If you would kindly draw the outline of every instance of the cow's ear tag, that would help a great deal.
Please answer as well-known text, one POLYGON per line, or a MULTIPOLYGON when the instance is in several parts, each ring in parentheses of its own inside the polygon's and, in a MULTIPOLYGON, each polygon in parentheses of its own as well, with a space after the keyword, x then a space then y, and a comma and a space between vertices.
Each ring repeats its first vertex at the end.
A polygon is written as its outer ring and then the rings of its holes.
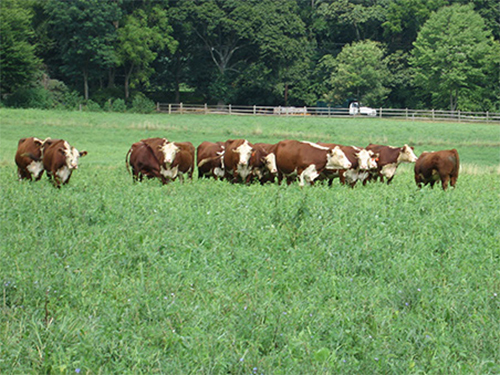
POLYGON ((254 153, 253 151, 252 156, 255 156, 255 152, 254 153))

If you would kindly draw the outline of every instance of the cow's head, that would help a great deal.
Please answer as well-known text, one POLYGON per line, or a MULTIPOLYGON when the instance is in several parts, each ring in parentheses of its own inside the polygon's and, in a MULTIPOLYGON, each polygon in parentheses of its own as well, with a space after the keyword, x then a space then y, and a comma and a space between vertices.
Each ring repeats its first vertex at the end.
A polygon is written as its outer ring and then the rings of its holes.
POLYGON ((164 156, 164 162, 167 166, 173 163, 175 159, 177 153, 179 149, 173 142, 168 142, 161 146, 161 151, 163 152, 164 156))
POLYGON ((233 152, 239 154, 239 159, 238 164, 243 166, 244 165, 248 165, 251 157, 254 150, 250 145, 246 139, 240 146, 235 149, 233 149, 233 152))
POLYGON ((65 157, 66 165, 69 169, 77 169, 78 167, 78 162, 79 158, 84 156, 87 155, 87 151, 85 151, 79 152, 76 148, 72 146, 66 141, 65 140, 63 149, 63 153, 65 157))
POLYGON ((351 168, 352 164, 348 159, 345 154, 340 148, 341 147, 337 146, 336 147, 330 150, 327 155, 327 160, 326 169, 347 169, 351 168))
POLYGON ((274 153, 271 153, 266 156, 263 159, 266 168, 271 174, 275 174, 278 172, 277 167, 276 161, 276 157, 274 153))
POLYGON ((416 162, 418 158, 415 154, 413 148, 405 144, 401 149, 397 162, 399 163, 404 162, 410 163, 414 163, 416 162))
POLYGON ((358 161, 358 168, 361 170, 367 170, 376 168, 377 166, 373 156, 374 154, 373 152, 365 149, 359 149, 359 150, 355 155, 358 161))

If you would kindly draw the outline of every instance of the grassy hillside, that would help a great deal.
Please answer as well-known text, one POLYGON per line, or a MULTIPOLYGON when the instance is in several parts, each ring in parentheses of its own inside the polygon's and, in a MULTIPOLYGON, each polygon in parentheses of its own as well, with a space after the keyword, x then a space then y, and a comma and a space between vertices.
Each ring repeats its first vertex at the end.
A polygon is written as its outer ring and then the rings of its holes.
POLYGON ((96 113, 0 110, 0 283, 0 373, 240 373, 244 374, 369 373, 500 373, 500 279, 499 126, 489 125, 416 123, 367 119, 338 119, 94 114, 96 113), (238 137, 273 142, 286 138, 365 145, 371 142, 414 145, 417 152, 457 147, 464 167, 455 190, 416 189, 410 165, 400 169, 392 185, 372 184, 351 189, 338 185, 309 187, 266 185, 243 186, 214 181, 176 182, 162 187, 157 180, 134 185, 125 168, 124 157, 131 143, 148 136, 164 136, 177 141, 223 140, 238 137), (32 136, 65 138, 79 149, 89 151, 68 185, 57 191, 44 179, 38 183, 17 182, 13 158, 19 137, 32 136))

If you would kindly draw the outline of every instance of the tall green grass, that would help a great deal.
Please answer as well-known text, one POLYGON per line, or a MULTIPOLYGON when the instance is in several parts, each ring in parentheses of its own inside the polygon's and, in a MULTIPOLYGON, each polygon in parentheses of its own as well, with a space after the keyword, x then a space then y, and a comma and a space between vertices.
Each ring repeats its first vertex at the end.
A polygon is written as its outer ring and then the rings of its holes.
POLYGON ((244 374, 367 373, 500 373, 500 229, 498 126, 485 125, 412 123, 359 119, 342 120, 211 116, 153 116, 1 110, 0 157, 0 283, 0 373, 240 373, 244 374), (242 136, 256 142, 290 138, 314 140, 323 139, 359 145, 375 142, 394 144, 413 143, 418 154, 425 149, 458 148, 463 165, 475 166, 461 173, 456 189, 416 189, 411 166, 401 166, 391 186, 371 184, 350 189, 337 184, 309 187, 266 185, 240 186, 218 181, 197 180, 163 186, 156 180, 134 185, 124 166, 124 156, 131 143, 146 136, 162 136, 181 141, 223 140, 242 136), (39 183, 17 182, 13 158, 19 137, 30 136, 64 138, 79 149, 89 151, 68 185, 57 191, 44 177, 39 183))

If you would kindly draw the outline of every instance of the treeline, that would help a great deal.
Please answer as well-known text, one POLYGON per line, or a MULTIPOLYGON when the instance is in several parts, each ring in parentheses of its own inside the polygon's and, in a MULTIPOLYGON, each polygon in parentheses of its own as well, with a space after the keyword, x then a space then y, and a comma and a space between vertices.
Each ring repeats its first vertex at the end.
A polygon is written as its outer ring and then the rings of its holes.
POLYGON ((369 106, 403 108, 428 108, 476 111, 500 111, 500 6, 497 0, 195 0, 2 0, 0 4, 0 64, 2 105, 18 107, 73 108, 83 105, 88 108, 122 111, 132 107, 139 112, 154 109, 154 101, 275 105, 315 105, 320 102, 338 106, 354 98, 369 106))

